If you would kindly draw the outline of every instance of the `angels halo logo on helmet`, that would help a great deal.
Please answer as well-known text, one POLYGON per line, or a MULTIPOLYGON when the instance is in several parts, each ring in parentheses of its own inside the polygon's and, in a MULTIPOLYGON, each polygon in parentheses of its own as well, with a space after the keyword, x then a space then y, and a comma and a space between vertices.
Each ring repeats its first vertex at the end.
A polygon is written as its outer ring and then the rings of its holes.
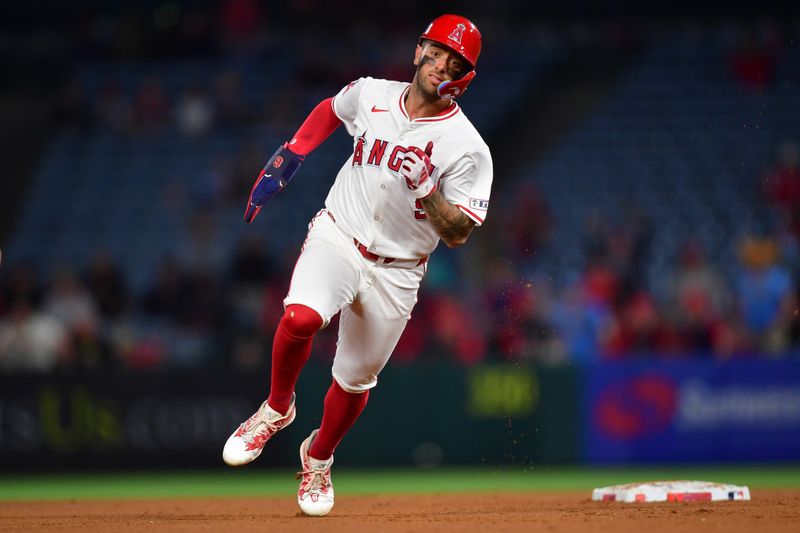
POLYGON ((468 19, 460 15, 446 14, 438 17, 431 22, 420 37, 419 42, 430 40, 451 49, 460 55, 468 64, 470 68, 468 72, 458 80, 446 81, 441 83, 437 89, 438 96, 448 99, 453 99, 464 93, 474 77, 476 73, 475 69, 481 49, 481 35, 477 27, 468 19))
POLYGON ((466 28, 464 24, 458 24, 457 26, 450 35, 448 39, 460 44, 462 41, 463 35, 466 28))

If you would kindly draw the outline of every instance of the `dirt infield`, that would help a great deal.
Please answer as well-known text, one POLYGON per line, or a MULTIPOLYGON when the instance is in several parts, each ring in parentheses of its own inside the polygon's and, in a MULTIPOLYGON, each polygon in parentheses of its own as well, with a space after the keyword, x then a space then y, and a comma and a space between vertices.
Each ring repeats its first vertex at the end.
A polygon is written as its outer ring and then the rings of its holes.
POLYGON ((64 531, 71 532, 112 531, 116 533, 150 531, 325 531, 370 532, 485 531, 491 527, 492 533, 509 531, 584 532, 613 529, 614 533, 673 531, 690 532, 763 533, 793 530, 800 521, 800 490, 756 490, 750 502, 685 503, 679 504, 632 504, 591 502, 587 493, 564 492, 542 493, 511 493, 403 496, 339 496, 335 510, 325 518, 310 518, 301 516, 292 498, 265 498, 31 502, 21 503, 0 503, 0 531, 9 532, 64 531))

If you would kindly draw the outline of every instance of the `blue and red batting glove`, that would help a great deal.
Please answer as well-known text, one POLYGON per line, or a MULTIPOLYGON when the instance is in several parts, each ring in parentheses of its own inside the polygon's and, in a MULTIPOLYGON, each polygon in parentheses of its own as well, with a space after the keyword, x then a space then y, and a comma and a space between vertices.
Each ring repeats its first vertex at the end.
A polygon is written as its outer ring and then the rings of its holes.
POLYGON ((284 142, 271 157, 259 174, 254 184, 249 197, 244 217, 245 222, 251 223, 264 204, 277 193, 284 189, 302 165, 304 158, 288 149, 284 142))

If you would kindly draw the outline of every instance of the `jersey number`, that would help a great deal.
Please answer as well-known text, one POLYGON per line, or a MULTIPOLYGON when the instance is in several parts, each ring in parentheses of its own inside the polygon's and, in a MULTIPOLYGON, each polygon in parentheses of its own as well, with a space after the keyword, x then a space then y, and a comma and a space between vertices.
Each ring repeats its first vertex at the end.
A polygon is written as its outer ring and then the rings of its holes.
POLYGON ((423 220, 428 218, 428 217, 423 207, 420 199, 417 199, 415 203, 414 215, 416 220, 423 220))

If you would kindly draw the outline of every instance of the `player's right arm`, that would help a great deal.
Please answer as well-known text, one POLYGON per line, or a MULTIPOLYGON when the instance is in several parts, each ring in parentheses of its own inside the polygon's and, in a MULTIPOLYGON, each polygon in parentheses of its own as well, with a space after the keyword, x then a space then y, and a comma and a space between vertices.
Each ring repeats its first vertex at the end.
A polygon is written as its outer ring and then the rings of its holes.
POLYGON ((349 135, 354 136, 358 134, 357 129, 356 122, 359 112, 359 108, 362 92, 371 82, 373 78, 365 77, 353 81, 341 89, 339 93, 332 100, 332 109, 336 116, 344 125, 349 135))
POLYGON ((249 196, 244 218, 247 223, 251 223, 262 207, 273 196, 283 190, 302 165, 305 157, 325 141, 342 123, 333 108, 333 98, 326 98, 315 107, 289 142, 280 146, 268 161, 259 174, 249 196))

